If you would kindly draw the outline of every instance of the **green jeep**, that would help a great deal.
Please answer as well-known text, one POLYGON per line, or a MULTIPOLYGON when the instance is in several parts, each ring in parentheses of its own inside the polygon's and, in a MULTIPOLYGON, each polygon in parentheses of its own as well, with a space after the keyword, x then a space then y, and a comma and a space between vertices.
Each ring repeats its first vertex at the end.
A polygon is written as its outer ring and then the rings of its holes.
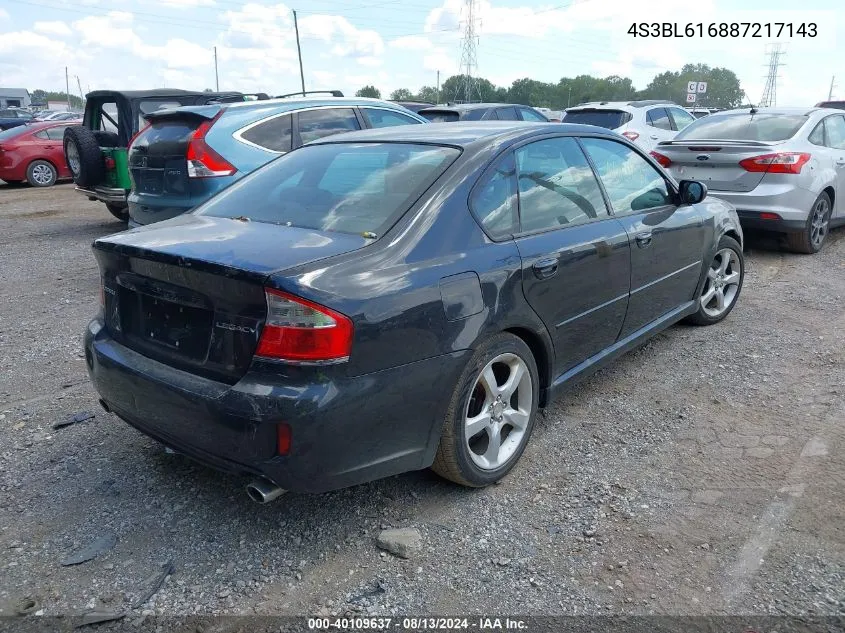
POLYGON ((64 153, 78 192, 92 200, 101 200, 115 217, 123 221, 128 219, 127 198, 131 185, 127 163, 127 150, 133 137, 145 126, 144 116, 155 111, 191 105, 200 105, 268 98, 266 94, 248 95, 238 92, 215 93, 211 92, 196 92, 174 89, 158 89, 142 91, 120 91, 102 90, 89 93, 86 97, 85 111, 82 125, 68 127, 64 134, 64 153))

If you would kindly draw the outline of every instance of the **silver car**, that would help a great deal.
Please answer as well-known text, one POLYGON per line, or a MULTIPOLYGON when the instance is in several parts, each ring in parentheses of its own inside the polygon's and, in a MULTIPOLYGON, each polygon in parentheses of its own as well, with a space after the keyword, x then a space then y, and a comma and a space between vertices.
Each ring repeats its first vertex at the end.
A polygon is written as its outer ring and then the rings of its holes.
POLYGON ((760 108, 720 112, 698 120, 679 133, 673 140, 659 143, 651 154, 678 180, 693 179, 705 183, 712 194, 734 205, 744 228, 784 232, 790 249, 803 253, 814 253, 820 250, 831 227, 845 224, 845 111, 824 108, 760 108))

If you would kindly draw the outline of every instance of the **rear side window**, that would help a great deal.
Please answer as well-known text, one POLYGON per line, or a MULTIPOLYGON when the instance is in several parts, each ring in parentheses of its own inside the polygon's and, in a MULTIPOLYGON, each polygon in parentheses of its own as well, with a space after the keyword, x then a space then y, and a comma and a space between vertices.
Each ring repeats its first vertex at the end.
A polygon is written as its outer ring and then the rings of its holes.
POLYGON ((806 123, 807 117, 803 115, 790 115, 759 113, 755 114, 745 113, 738 114, 713 115, 699 119, 678 134, 675 140, 739 140, 762 141, 782 141, 793 137, 800 127, 806 123))
POLYGON ((331 143, 303 147, 278 158, 232 185, 197 209, 196 214, 227 218, 242 217, 250 220, 319 230, 379 236, 388 229, 461 153, 455 148, 401 143, 331 143))
POLYGON ((608 213, 596 178, 577 142, 572 138, 564 137, 544 140, 528 144, 516 150, 521 231, 526 232, 557 228, 583 223, 594 219, 607 217, 608 213))
POLYGON ((409 116, 395 111, 376 108, 363 108, 368 120, 373 128, 378 128, 395 126, 413 124, 418 124, 421 122, 409 116))
POLYGON ((845 119, 841 116, 834 116, 824 119, 825 135, 825 144, 829 147, 836 149, 845 149, 845 119))
POLYGON ((516 170, 513 155, 509 152, 497 162, 495 166, 484 175, 474 190, 471 202, 471 207, 477 218, 489 235, 495 239, 500 239, 509 236, 518 231, 517 190, 516 170))
POLYGON ((253 144, 274 152, 289 152, 292 147, 292 115, 282 115, 253 125, 241 133, 241 138, 253 144))
POLYGON ((66 126, 61 126, 47 129, 46 132, 47 137, 49 140, 62 141, 63 139, 65 129, 66 131, 66 126))
POLYGON ((47 130, 41 130, 37 132, 33 135, 33 136, 39 139, 45 140, 49 140, 49 138, 47 134, 47 130))
POLYGON ((454 122, 459 120, 459 116, 457 112, 451 111, 422 111, 418 113, 431 122, 454 122))
POLYGON ((668 114, 665 108, 655 108, 647 111, 647 124, 650 126, 666 130, 672 130, 672 124, 668 114))
POLYGON ((496 111, 497 118, 500 120, 510 121, 514 121, 521 120, 517 113, 516 108, 512 107, 508 107, 506 108, 498 108, 496 111))
POLYGON ((520 108, 520 112, 523 120, 528 121, 542 122, 546 122, 546 118, 541 115, 537 112, 530 108, 520 108))
POLYGON ((616 129, 624 125, 632 118, 630 114, 622 110, 600 109, 580 109, 582 110, 567 111, 563 117, 563 122, 568 123, 592 125, 609 129, 616 129))
POLYGON ((353 108, 328 108, 303 111, 299 113, 299 133, 303 144, 325 137, 344 132, 359 130, 360 126, 353 108))

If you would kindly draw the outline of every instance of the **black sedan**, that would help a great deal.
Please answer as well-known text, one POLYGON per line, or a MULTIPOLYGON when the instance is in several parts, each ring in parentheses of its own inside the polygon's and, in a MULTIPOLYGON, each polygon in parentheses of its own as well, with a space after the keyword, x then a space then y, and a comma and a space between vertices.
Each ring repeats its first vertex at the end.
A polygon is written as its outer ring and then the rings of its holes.
POLYGON ((674 182, 652 159, 617 134, 586 125, 489 123, 441 124, 372 130, 328 137, 281 157, 218 194, 189 215, 96 240, 94 249, 103 280, 103 310, 86 328, 85 351, 90 376, 105 408, 168 446, 217 468, 256 477, 247 490, 258 501, 273 499, 283 489, 318 493, 428 466, 458 484, 484 487, 511 471, 528 443, 539 407, 546 406, 561 389, 683 318, 703 326, 721 321, 736 304, 743 282, 742 232, 734 210, 693 181, 674 182))

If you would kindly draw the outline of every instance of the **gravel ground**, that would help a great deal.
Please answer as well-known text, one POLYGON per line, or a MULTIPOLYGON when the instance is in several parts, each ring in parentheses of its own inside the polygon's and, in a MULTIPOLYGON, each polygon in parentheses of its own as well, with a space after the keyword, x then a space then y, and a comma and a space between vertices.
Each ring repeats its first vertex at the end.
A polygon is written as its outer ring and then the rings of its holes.
POLYGON ((577 387, 543 414, 521 463, 501 484, 478 492, 457 487, 421 471, 321 496, 287 495, 266 507, 249 502, 239 478, 218 474, 171 453, 99 408, 87 380, 80 341, 82 330, 97 306, 98 274, 89 246, 95 238, 121 229, 104 208, 75 194, 70 184, 44 189, 0 185, 0 579, 0 614, 8 615, 26 597, 40 614, 69 614, 96 608, 128 610, 153 575, 171 561, 174 569, 155 596, 128 613, 127 623, 148 615, 317 614, 840 614, 845 613, 845 472, 843 415, 845 315, 845 232, 834 233, 820 256, 799 256, 779 251, 776 244, 755 240, 747 253, 747 281, 737 308, 725 322, 710 328, 674 327, 577 387), (375 545, 380 531, 392 527, 417 528, 422 544, 407 560, 384 552, 375 545), (103 537, 116 537, 116 544, 93 561, 62 567, 65 557, 103 537), (85 410, 95 418, 56 430, 54 423, 85 410))

